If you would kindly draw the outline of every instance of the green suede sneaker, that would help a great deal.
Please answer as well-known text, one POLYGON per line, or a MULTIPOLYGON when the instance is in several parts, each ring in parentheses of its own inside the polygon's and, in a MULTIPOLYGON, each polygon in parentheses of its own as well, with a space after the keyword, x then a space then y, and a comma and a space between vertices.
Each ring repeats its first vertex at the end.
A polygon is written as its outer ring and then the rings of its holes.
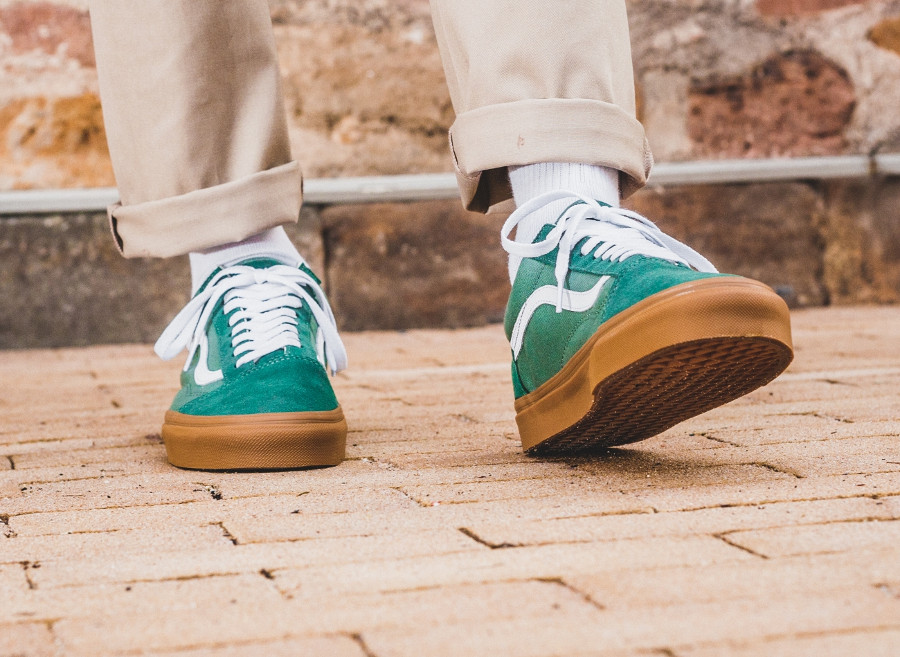
POLYGON ((181 378, 182 387, 165 417, 162 432, 169 462, 179 467, 206 470, 275 469, 336 465, 344 458, 347 426, 325 368, 336 372, 346 367, 346 353, 336 329, 334 318, 318 280, 303 262, 295 268, 270 259, 257 259, 217 270, 165 330, 155 346, 157 354, 169 360, 187 346, 189 354, 181 378))
POLYGON ((787 367, 793 356, 788 307, 768 286, 743 277, 719 274, 703 256, 665 234, 643 216, 567 192, 549 192, 524 205, 510 216, 502 230, 503 246, 518 264, 506 313, 505 328, 511 345, 516 417, 524 450, 532 454, 562 454, 631 443, 656 435, 680 422, 739 397, 771 381, 787 367), (570 204, 552 224, 527 226, 531 212, 564 199, 570 204), (516 240, 509 238, 517 227, 516 240))

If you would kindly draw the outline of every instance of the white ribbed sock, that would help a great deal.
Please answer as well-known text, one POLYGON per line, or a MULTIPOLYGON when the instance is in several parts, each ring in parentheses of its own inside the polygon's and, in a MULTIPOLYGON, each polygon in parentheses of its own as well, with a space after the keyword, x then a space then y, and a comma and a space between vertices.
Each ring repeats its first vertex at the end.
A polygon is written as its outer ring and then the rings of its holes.
POLYGON ((286 234, 282 226, 277 226, 239 242, 231 243, 189 254, 192 282, 192 296, 218 267, 227 267, 248 259, 260 257, 271 258, 289 266, 297 266, 304 260, 286 234))
MULTIPOLYGON (((619 191, 619 172, 613 168, 577 163, 538 163, 527 165, 509 167, 509 176, 516 205, 520 206, 539 195, 552 191, 569 191, 618 207, 620 202, 619 191)), ((531 242, 545 224, 554 222, 570 203, 567 199, 550 203, 533 212, 516 227, 516 241, 531 242)), ((510 255, 509 260, 510 280, 514 279, 522 258, 510 255)))
POLYGON ((572 191, 614 206, 619 206, 619 172, 613 168, 577 163, 537 163, 528 165, 509 167, 509 175, 516 204, 519 206, 543 193, 560 190, 572 191))

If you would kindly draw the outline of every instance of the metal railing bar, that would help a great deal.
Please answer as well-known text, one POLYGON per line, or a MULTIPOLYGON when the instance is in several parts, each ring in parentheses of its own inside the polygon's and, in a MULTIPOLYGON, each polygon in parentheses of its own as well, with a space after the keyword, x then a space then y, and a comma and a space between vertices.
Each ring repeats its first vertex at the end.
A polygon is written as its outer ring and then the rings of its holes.
POLYGON ((799 180, 809 180, 868 177, 872 171, 872 158, 862 155, 799 158, 727 160, 717 161, 698 161, 656 164, 651 173, 648 184, 663 185, 712 184, 799 180))
POLYGON ((880 154, 873 157, 875 164, 875 173, 887 176, 893 176, 900 175, 900 154, 880 154))
MULTIPOLYGON (((798 158, 755 159, 659 163, 654 168, 649 181, 651 185, 668 186, 782 181, 795 180, 855 179, 879 175, 900 176, 900 154, 880 154, 875 156, 857 155, 798 158)), ((304 201, 313 205, 327 205, 384 202, 406 202, 457 198, 456 174, 448 173, 408 175, 309 179, 304 182, 304 201)), ((116 188, 29 190, 0 192, 0 216, 89 212, 103 212, 107 206, 119 200, 116 188)))

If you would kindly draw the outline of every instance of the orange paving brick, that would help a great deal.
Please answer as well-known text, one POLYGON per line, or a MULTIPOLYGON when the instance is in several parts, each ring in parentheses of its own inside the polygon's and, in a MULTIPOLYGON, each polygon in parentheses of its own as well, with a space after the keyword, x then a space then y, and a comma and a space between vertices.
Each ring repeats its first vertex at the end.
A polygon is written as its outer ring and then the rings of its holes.
POLYGON ((852 498, 797 502, 787 502, 740 507, 712 508, 679 512, 550 518, 544 520, 476 523, 468 527, 482 539, 493 544, 509 543, 519 545, 571 542, 612 541, 631 538, 707 534, 718 535, 734 532, 744 535, 747 530, 757 527, 768 528, 778 527, 789 534, 792 529, 818 523, 871 519, 892 520, 900 511, 897 506, 869 498, 852 498))
POLYGON ((366 564, 386 559, 411 558, 424 555, 476 552, 479 546, 454 529, 443 528, 435 531, 424 531, 405 536, 361 536, 266 544, 236 545, 225 542, 214 548, 204 546, 175 553, 169 549, 137 554, 125 552, 111 561, 107 556, 87 555, 78 561, 65 558, 44 560, 31 577, 37 586, 79 586, 100 582, 133 582, 148 579, 179 579, 188 577, 278 570, 284 568, 305 565, 325 567, 335 564, 366 564))
POLYGON ((757 655, 767 655, 767 657, 796 657, 800 655, 814 655, 818 657, 845 657, 849 655, 864 655, 868 657, 897 657, 897 648, 900 644, 900 630, 882 630, 874 629, 845 634, 833 633, 811 637, 794 637, 763 642, 738 643, 726 646, 718 645, 703 647, 682 648, 677 652, 677 657, 751 657, 757 655))
POLYGON ((676 567, 665 570, 619 571, 567 576, 565 582, 610 609, 629 609, 744 599, 775 600, 802 594, 842 596, 844 591, 864 587, 878 587, 895 580, 900 574, 900 560, 895 559, 895 550, 883 547, 828 555, 804 555, 782 559, 759 559, 748 561, 708 564, 703 569, 676 567))
POLYGON ((600 543, 556 544, 516 547, 499 545, 497 550, 484 545, 479 551, 429 556, 408 557, 378 561, 376 567, 366 563, 334 564, 299 569, 288 568, 274 572, 276 583, 288 596, 297 597, 321 590, 331 595, 359 592, 410 590, 416 588, 528 579, 558 579, 569 575, 603 571, 608 569, 661 568, 690 565, 699 568, 713 563, 739 561, 752 562, 756 557, 709 535, 689 537, 668 537, 600 543))
POLYGON ((184 650, 178 650, 174 652, 153 652, 153 657, 245 657, 249 655, 263 655, 270 657, 369 657, 359 639, 350 636, 279 639, 263 642, 236 642, 231 645, 184 650))
POLYGON ((347 514, 353 511, 403 509, 411 507, 413 503, 393 489, 377 490, 367 496, 355 489, 348 492, 337 491, 332 495, 299 491, 293 494, 273 495, 235 499, 207 500, 189 503, 109 508, 59 512, 31 513, 14 516, 9 519, 9 528, 20 536, 47 535, 72 532, 113 531, 138 527, 146 529, 165 528, 174 524, 205 524, 222 521, 227 518, 280 517, 291 515, 296 511, 305 517, 321 514, 347 514))
POLYGON ((119 555, 144 552, 149 544, 167 545, 174 542, 188 550, 202 550, 212 548, 229 542, 218 525, 203 526, 172 526, 150 530, 125 530, 109 532, 83 532, 33 537, 17 536, 15 541, 9 541, 10 545, 4 547, 2 558, 10 561, 46 563, 51 561, 69 559, 74 553, 81 560, 104 558, 113 550, 119 555))
POLYGON ((384 627, 416 631, 422 628, 465 624, 524 617, 537 619, 552 614, 590 618, 598 613, 597 609, 581 595, 557 584, 546 582, 511 582, 482 586, 448 587, 444 589, 387 593, 380 596, 345 596, 318 600, 315 604, 316 614, 309 614, 311 601, 287 600, 277 605, 262 603, 252 609, 229 605, 226 609, 196 608, 193 618, 184 613, 163 613, 156 616, 160 626, 176 631, 159 633, 150 623, 138 619, 130 629, 115 622, 118 616, 110 615, 84 621, 64 621, 59 624, 57 635, 63 644, 77 653, 83 652, 91 645, 92 635, 105 625, 113 628, 105 632, 106 650, 116 651, 169 649, 174 639, 183 643, 233 640, 264 617, 268 621, 257 633, 262 639, 316 632, 327 634, 359 634, 351 628, 363 630, 384 627))
POLYGON ((793 633, 800 635, 837 630, 845 631, 876 630, 895 622, 900 604, 881 604, 877 592, 863 591, 857 594, 831 598, 799 597, 771 601, 762 609, 757 601, 670 606, 641 611, 609 612, 598 611, 586 618, 571 613, 545 617, 541 623, 526 618, 490 623, 445 625, 416 632, 389 630, 366 632, 362 635, 374 655, 409 656, 425 654, 460 655, 491 654, 533 657, 552 654, 578 655, 601 654, 603 650, 643 649, 661 651, 671 646, 668 651, 677 655, 681 646, 702 643, 756 640, 793 633))
POLYGON ((726 535, 729 541, 767 557, 822 553, 843 552, 851 550, 884 547, 900 546, 900 518, 884 519, 878 517, 823 524, 816 524, 797 527, 753 530, 735 530, 726 535))
POLYGON ((47 623, 21 622, 23 623, 9 624, 0 623, 0 657, 51 657, 57 654, 53 636, 47 623))
POLYGON ((343 657, 506 654, 707 657, 713 655, 900 655, 900 457, 900 308, 811 309, 793 314, 797 358, 784 376, 757 392, 633 446, 577 458, 540 460, 521 454, 515 427, 506 342, 498 326, 470 330, 363 333, 345 335, 353 366, 334 380, 350 425, 348 461, 336 468, 270 473, 207 473, 176 470, 167 464, 159 435, 160 418, 176 389, 179 364, 158 361, 145 344, 3 353, 0 380, 17 382, 0 390, 0 655, 148 655, 191 657, 328 654, 343 657))
POLYGON ((222 604, 241 609, 278 603, 283 598, 271 581, 258 573, 251 574, 196 577, 185 579, 141 582, 92 584, 75 589, 62 587, 37 587, 18 603, 17 613, 30 619, 51 621, 62 618, 76 619, 80 618, 115 617, 123 618, 145 616, 152 618, 160 610, 179 613, 189 613, 198 609, 216 609, 222 604))

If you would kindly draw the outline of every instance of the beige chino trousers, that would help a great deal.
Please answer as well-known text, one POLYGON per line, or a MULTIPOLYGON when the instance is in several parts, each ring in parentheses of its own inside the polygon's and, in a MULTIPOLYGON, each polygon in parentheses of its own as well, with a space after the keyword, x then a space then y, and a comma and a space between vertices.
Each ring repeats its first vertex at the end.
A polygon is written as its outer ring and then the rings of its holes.
MULTIPOLYGON (((273 34, 267 0, 91 0, 90 10, 107 136, 121 202, 108 210, 114 235, 125 256, 171 256, 225 244, 298 219, 301 199, 301 173, 291 154, 273 34)), ((539 162, 581 162, 619 169, 624 196, 644 185, 652 160, 642 127, 636 119, 631 54, 624 0, 431 0, 433 19, 456 119, 450 130, 450 147, 464 205, 481 212, 512 196, 506 167, 539 162)))

